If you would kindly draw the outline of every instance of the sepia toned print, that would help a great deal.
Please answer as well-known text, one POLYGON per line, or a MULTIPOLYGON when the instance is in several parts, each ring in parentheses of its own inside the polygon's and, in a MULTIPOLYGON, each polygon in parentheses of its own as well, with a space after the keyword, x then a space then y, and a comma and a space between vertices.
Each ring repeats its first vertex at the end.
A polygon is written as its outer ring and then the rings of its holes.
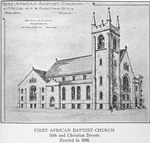
POLYGON ((17 10, 19 4, 15 3, 11 4, 17 9, 15 14, 8 7, 9 2, 4 4, 5 9, 3 15, 6 18, 3 20, 5 29, 4 36, 6 40, 5 49, 6 59, 6 96, 7 100, 13 99, 13 103, 7 107, 6 121, 15 121, 19 122, 30 121, 55 122, 127 122, 148 122, 148 90, 144 90, 148 87, 148 71, 144 71, 143 67, 147 69, 148 56, 145 51, 148 50, 148 39, 146 36, 147 32, 143 32, 141 20, 138 21, 138 15, 141 11, 146 13, 145 17, 140 17, 145 21, 145 25, 148 31, 148 24, 147 20, 148 14, 148 5, 142 6, 138 4, 133 7, 129 5, 125 6, 118 5, 112 6, 108 4, 103 6, 103 3, 81 2, 72 3, 52 2, 36 2, 32 3, 22 2, 22 9, 17 10), (15 87, 16 92, 12 95, 7 95, 11 81, 15 87), (15 77, 13 82, 9 79, 10 69, 13 69, 17 67, 12 73, 15 77), (13 32, 15 32, 15 28, 22 32, 19 36, 15 33, 15 39, 11 37, 13 32), (139 35, 142 31, 145 35, 145 41, 141 46, 141 41, 143 34, 139 35), (14 15, 18 16, 19 21, 14 20, 14 15), (145 57, 138 52, 145 53, 145 57), (143 65, 138 63, 144 60, 143 65), (12 21, 17 23, 9 25, 12 21), (11 61, 16 61, 12 66, 11 61), (142 51, 140 47, 144 45, 144 47, 142 51), (23 117, 16 117, 20 115, 23 117), (131 18, 133 16, 134 21, 131 18), (134 20, 137 20, 135 24, 134 20))

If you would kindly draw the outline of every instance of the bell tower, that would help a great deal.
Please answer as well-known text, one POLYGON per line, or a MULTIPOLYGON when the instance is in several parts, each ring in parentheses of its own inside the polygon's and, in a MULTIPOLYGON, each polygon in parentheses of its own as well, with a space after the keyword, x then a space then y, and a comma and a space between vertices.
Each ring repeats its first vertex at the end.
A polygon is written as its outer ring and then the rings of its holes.
POLYGON ((112 23, 111 17, 110 8, 108 8, 107 18, 105 23, 102 19, 101 24, 97 25, 96 22, 95 13, 93 13, 93 16, 91 26, 92 47, 92 81, 93 105, 93 109, 110 109, 111 107, 115 107, 120 108, 120 81, 119 77, 120 69, 120 55, 120 29, 119 18, 117 15, 117 22, 115 27, 112 23))

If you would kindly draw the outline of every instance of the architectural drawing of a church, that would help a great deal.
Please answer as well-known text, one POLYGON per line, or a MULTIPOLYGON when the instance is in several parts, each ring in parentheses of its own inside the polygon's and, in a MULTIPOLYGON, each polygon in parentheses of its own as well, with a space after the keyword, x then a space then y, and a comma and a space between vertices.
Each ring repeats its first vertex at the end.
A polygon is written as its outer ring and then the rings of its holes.
POLYGON ((117 16, 116 23, 115 27, 112 23, 111 17, 110 8, 108 8, 107 19, 97 26, 94 12, 91 25, 91 43, 92 53, 88 55, 60 60, 56 60, 54 64, 50 67, 48 71, 43 71, 39 69, 32 68, 30 72, 18 85, 18 99, 17 104, 18 108, 38 108, 61 109, 80 109, 103 110, 108 110, 112 108, 121 109, 125 109, 142 108, 144 105, 144 99, 142 90, 142 86, 143 76, 135 74, 132 68, 128 53, 127 47, 122 49, 120 46, 120 30, 119 17, 117 16))

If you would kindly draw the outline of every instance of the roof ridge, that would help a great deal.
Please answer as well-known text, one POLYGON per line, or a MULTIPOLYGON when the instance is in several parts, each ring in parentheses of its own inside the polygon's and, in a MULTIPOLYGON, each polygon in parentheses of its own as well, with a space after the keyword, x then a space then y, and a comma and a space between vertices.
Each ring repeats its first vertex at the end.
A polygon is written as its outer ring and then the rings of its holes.
POLYGON ((91 56, 93 55, 84 55, 86 56, 81 56, 70 58, 63 59, 61 60, 56 60, 59 61, 63 61, 68 60, 81 58, 91 56))
POLYGON ((38 69, 35 69, 35 68, 32 70, 39 70, 37 71, 48 72, 46 71, 38 69))

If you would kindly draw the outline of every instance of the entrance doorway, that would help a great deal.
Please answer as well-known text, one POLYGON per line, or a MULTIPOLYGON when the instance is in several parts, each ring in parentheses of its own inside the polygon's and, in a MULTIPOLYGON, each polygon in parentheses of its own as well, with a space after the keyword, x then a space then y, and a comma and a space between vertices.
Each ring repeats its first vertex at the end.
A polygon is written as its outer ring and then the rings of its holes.
POLYGON ((50 107, 54 107, 55 103, 55 99, 56 98, 52 97, 50 99, 50 107))

